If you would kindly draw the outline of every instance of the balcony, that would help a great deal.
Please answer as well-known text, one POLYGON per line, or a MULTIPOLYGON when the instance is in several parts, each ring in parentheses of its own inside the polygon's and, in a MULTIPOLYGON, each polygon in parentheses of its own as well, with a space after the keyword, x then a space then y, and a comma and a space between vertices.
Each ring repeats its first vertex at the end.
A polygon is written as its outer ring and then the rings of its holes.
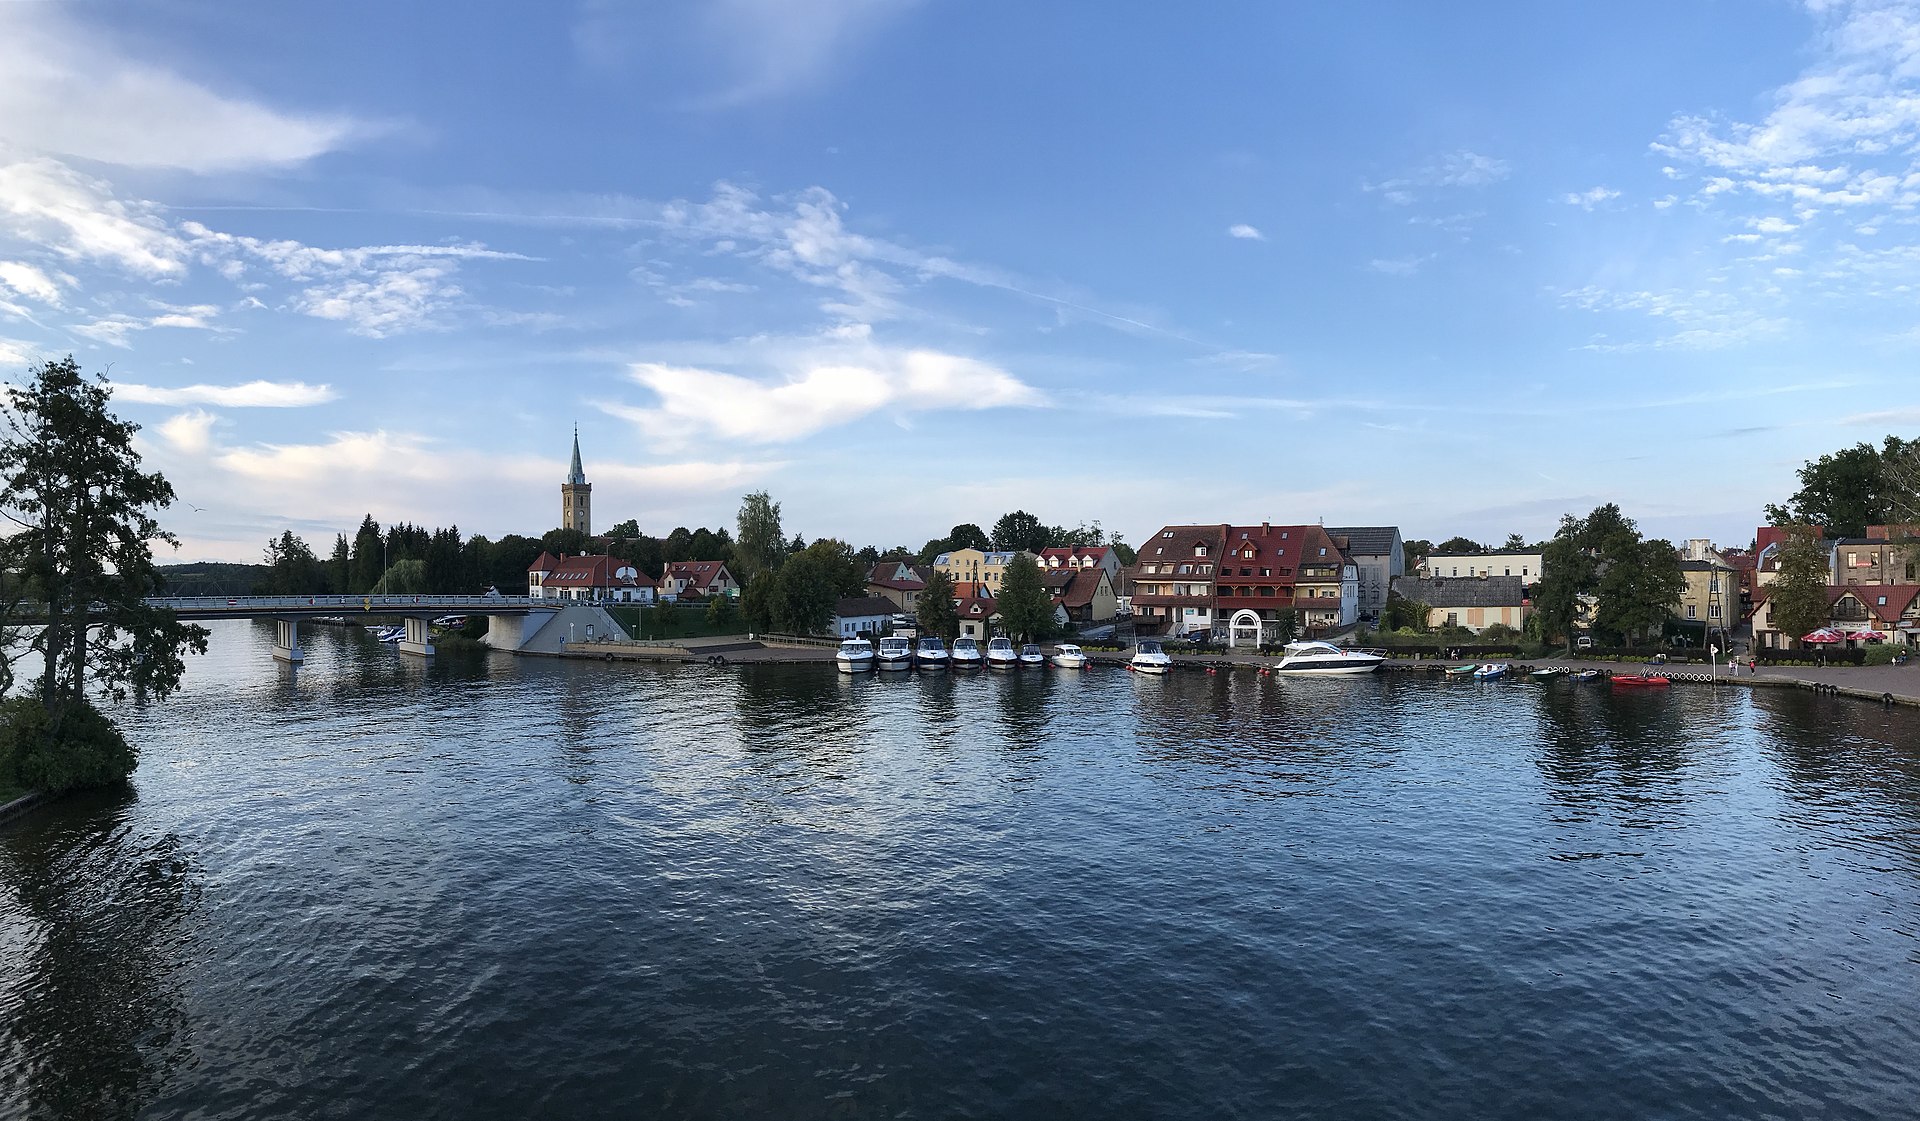
POLYGON ((1288 589, 1276 589, 1271 595, 1259 595, 1257 588, 1254 595, 1230 594, 1223 589, 1216 595, 1216 602, 1222 612, 1242 609, 1263 610, 1272 610, 1295 607, 1295 600, 1288 589))
POLYGON ((1211 608, 1214 603, 1214 597, 1210 595, 1169 595, 1137 593, 1130 598, 1130 602, 1137 608, 1146 607, 1183 607, 1211 608))

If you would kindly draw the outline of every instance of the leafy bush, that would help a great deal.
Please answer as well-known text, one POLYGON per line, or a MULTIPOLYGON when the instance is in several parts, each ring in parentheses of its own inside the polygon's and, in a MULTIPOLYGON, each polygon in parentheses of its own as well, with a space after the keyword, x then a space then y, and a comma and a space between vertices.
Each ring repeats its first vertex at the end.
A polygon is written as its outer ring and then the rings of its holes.
POLYGON ((1864 651, 1863 664, 1870 666, 1888 665, 1892 663, 1898 652, 1894 646, 1885 643, 1869 647, 1864 651))
POLYGON ((36 697, 22 696, 0 703, 0 777, 19 787, 56 793, 79 788, 114 785, 125 781, 137 765, 137 753, 105 714, 86 702, 77 703, 68 712, 56 736, 51 717, 36 697))

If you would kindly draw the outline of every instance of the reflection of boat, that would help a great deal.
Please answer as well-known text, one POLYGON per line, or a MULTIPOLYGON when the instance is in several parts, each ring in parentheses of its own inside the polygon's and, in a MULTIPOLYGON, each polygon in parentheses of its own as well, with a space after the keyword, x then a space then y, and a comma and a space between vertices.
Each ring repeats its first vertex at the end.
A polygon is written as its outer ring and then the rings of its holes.
POLYGON ((940 638, 933 634, 920 637, 914 651, 913 659, 916 667, 923 670, 945 670, 949 664, 949 657, 946 647, 940 638))
POLYGON ((1589 668, 1572 672, 1567 675, 1569 680, 1576 682, 1587 682, 1595 680, 1601 677, 1601 671, 1589 668))
POLYGON ((394 644, 400 642, 405 636, 405 627, 401 625, 390 625, 375 629, 370 632, 376 640, 384 644, 394 644))
POLYGON ((1051 659, 1052 664, 1059 668, 1070 669, 1084 669, 1087 664, 1087 657, 1079 646, 1072 644, 1059 644, 1051 659))
POLYGON ((1533 680, 1544 682, 1563 675, 1563 671, 1552 668, 1544 668, 1531 671, 1528 676, 1533 680))
POLYGON ((1026 644, 1021 647, 1018 657, 1018 665, 1023 668, 1035 668, 1045 666, 1046 658, 1040 647, 1035 644, 1026 644))
POLYGON ((1171 666, 1171 657, 1165 651, 1160 642, 1153 640, 1142 640, 1138 645, 1135 654, 1130 663, 1131 669, 1143 673, 1161 675, 1169 673, 1171 666))
POLYGON ((1465 677, 1472 676, 1479 668, 1477 664, 1464 664, 1466 665, 1448 668, 1444 671, 1447 675, 1457 677, 1465 677))
POLYGON ((858 673, 873 670, 875 662, 875 653, 872 643, 866 639, 848 639, 841 644, 836 654, 836 665, 841 673, 858 673))
POLYGON ((1019 665, 1019 656, 1008 637, 994 637, 989 642, 985 657, 986 665, 992 669, 1013 669, 1019 665))
POLYGON ((912 665, 912 654, 908 640, 902 637, 893 636, 880 639, 876 662, 877 668, 881 670, 893 670, 902 671, 910 669, 912 665))
POLYGON ((982 655, 975 640, 969 637, 960 637, 954 641, 950 655, 950 663, 953 669, 979 669, 983 664, 982 655))
POLYGON ((1330 674, 1342 675, 1372 673, 1385 660, 1383 656, 1359 651, 1349 651, 1324 641, 1300 641, 1286 644, 1283 649, 1283 657, 1273 668, 1275 672, 1330 674))
POLYGON ((1616 688, 1626 688, 1665 687, 1670 684, 1669 680, 1663 676, 1638 674, 1628 675, 1614 674, 1611 678, 1611 685, 1616 688))
POLYGON ((1492 680, 1503 676, 1509 671, 1509 665, 1502 663, 1489 663, 1481 666, 1472 673, 1476 679, 1492 680))

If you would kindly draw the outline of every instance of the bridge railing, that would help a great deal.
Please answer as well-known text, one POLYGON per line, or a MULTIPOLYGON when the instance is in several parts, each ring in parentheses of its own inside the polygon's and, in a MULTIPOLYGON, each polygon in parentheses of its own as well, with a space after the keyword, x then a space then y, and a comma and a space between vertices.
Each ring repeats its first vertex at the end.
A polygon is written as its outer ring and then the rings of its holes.
POLYGON ((415 610, 430 609, 457 609, 481 613, 488 609, 552 606, 564 606, 562 602, 523 596, 440 595, 389 595, 324 595, 153 597, 144 600, 147 605, 191 612, 220 611, 308 610, 329 608, 363 613, 383 609, 415 610))

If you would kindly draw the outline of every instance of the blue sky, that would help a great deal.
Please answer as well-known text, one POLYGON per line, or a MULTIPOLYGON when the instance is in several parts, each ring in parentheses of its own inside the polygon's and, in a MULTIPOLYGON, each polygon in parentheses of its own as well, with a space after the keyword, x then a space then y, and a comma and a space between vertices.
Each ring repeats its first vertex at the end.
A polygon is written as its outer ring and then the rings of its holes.
POLYGON ((1806 457, 1919 426, 1920 278, 1920 4, 1882 0, 1439 5, 1047 5, 916 0, 711 0, 707 3, 229 5, 186 0, 0 3, 0 369, 71 352, 118 383, 118 401, 185 502, 167 515, 189 558, 256 559, 266 538, 290 527, 323 547, 364 513, 497 535, 552 527, 572 428, 578 423, 599 527, 633 516, 650 532, 731 522, 743 491, 768 488, 802 534, 908 546, 1019 506, 1059 524, 1096 519, 1135 542, 1170 521, 1395 523, 1410 537, 1547 535, 1561 514, 1615 499, 1649 531, 1742 543, 1806 457))

